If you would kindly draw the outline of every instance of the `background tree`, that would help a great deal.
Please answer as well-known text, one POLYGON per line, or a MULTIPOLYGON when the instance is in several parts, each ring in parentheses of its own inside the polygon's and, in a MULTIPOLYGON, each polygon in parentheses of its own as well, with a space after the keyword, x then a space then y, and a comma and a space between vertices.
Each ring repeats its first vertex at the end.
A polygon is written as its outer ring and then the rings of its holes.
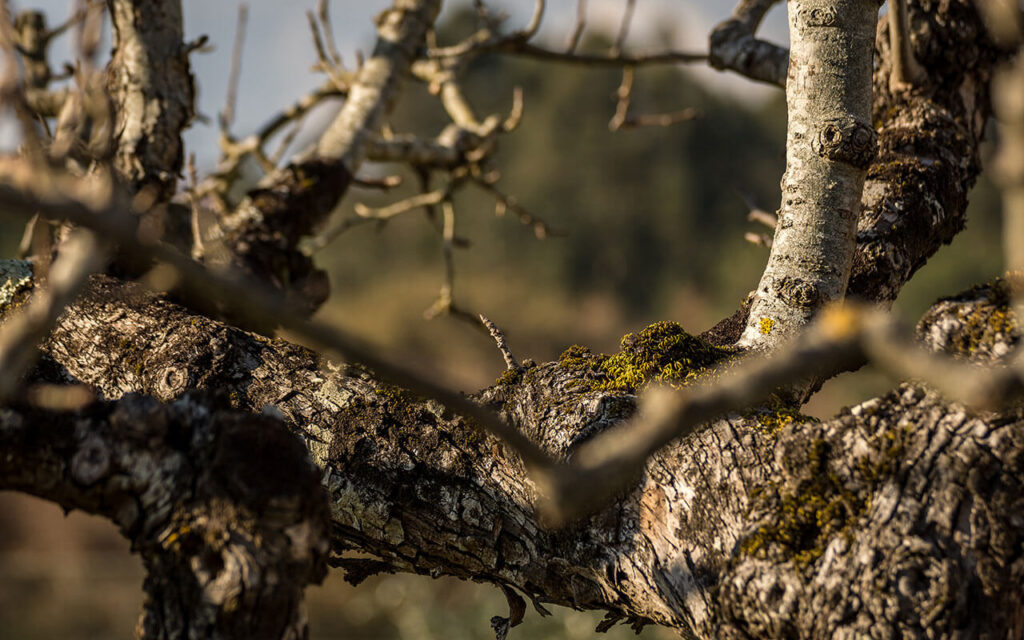
MULTIPOLYGON (((915 346, 881 311, 826 306, 844 296, 889 305, 912 274, 963 227, 968 190, 978 175, 992 69, 1009 54, 991 40, 971 2, 912 3, 878 24, 874 1, 790 2, 791 52, 755 39, 756 27, 772 2, 746 1, 711 36, 711 63, 787 87, 787 170, 771 257, 760 285, 735 314, 698 337, 664 321, 623 338, 619 353, 605 356, 574 346, 550 363, 519 362, 494 324, 485 321, 509 367, 495 385, 468 398, 383 357, 328 324, 306 319, 328 297, 327 279, 310 254, 348 227, 422 210, 439 226, 448 276, 431 311, 473 320, 454 289, 457 193, 476 188, 542 236, 554 229, 504 192, 493 162, 496 146, 522 119, 517 99, 507 113, 480 116, 461 85, 468 65, 494 54, 624 68, 613 124, 686 121, 692 112, 644 113, 631 104, 634 67, 659 61, 700 61, 703 54, 622 52, 629 18, 606 51, 553 50, 534 43, 544 2, 522 30, 507 31, 481 6, 471 35, 447 44, 433 30, 439 1, 400 0, 379 18, 376 50, 353 70, 343 66, 331 39, 326 5, 311 19, 327 84, 249 138, 232 136, 232 99, 221 115, 223 162, 175 196, 176 176, 186 167, 179 137, 193 110, 187 55, 203 43, 183 43, 179 3, 110 0, 114 52, 104 74, 94 67, 101 8, 86 6, 74 20, 81 54, 70 85, 56 89, 43 59, 50 33, 38 15, 22 14, 6 29, 6 102, 22 121, 23 146, 6 160, 0 198, 6 211, 38 216, 24 236, 33 261, 6 261, 0 358, 2 485, 103 515, 117 524, 147 565, 144 637, 293 637, 306 633, 301 590, 334 565, 356 584, 373 573, 405 571, 496 583, 508 599, 510 614, 491 621, 500 638, 524 617, 525 601, 607 611, 606 623, 659 624, 701 637, 1020 637, 1022 431, 1017 413, 1002 408, 1020 392, 1011 277, 936 303, 918 327, 926 347, 988 364, 1009 357, 1009 366, 981 368, 915 346), (900 377, 921 377, 973 410, 909 384, 823 423, 799 414, 799 403, 820 380, 868 360, 900 377), (388 187, 395 181, 359 173, 367 159, 409 164, 422 193, 324 225, 354 183, 388 187), (265 143, 312 104, 339 96, 344 106, 312 146, 285 164, 265 143), (408 78, 425 85, 447 114, 444 129, 430 137, 399 131, 388 117, 408 78), (264 175, 253 186, 240 180, 251 159, 264 175), (268 337, 275 330, 316 350, 268 337)), ((1018 163, 1009 155, 1001 174, 1012 187, 1018 163)), ((994 23, 1018 25, 1017 8, 994 23)))

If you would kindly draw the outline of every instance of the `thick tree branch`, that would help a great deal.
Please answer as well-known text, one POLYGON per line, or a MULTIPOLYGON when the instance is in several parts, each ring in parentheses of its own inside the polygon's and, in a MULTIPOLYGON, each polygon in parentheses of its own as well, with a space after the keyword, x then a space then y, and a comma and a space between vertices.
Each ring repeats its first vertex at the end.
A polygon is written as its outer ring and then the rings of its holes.
POLYGON ((838 3, 794 0, 788 3, 791 47, 787 88, 787 167, 782 182, 782 206, 769 260, 757 289, 740 345, 766 349, 798 334, 816 312, 829 302, 843 298, 853 258, 858 210, 865 174, 874 156, 876 135, 870 123, 872 56, 878 3, 874 0, 851 0, 838 3))
POLYGON ((174 194, 177 178, 182 169, 184 156, 181 133, 194 116, 194 86, 183 36, 181 0, 107 0, 113 24, 113 54, 108 67, 108 90, 115 109, 115 168, 133 192, 152 189, 148 201, 164 203, 174 194))
POLYGON ((857 245, 847 295, 885 304, 891 303, 911 276, 944 244, 949 243, 964 226, 968 193, 982 168, 978 149, 990 116, 989 85, 994 65, 1004 56, 992 43, 972 3, 959 0, 940 6, 932 2, 909 2, 907 8, 913 31, 913 54, 927 74, 918 91, 891 91, 889 84, 894 53, 889 47, 888 24, 882 23, 876 43, 877 68, 874 73, 873 123, 878 134, 878 154, 866 178, 857 230, 857 245))
POLYGON ((96 403, 77 413, 59 413, 16 404, 0 411, 0 487, 28 492, 71 509, 76 508, 112 519, 141 555, 147 570, 145 610, 138 628, 141 638, 170 640, 185 637, 220 639, 260 638, 289 639, 306 637, 303 589, 325 576, 328 545, 327 505, 318 474, 298 440, 275 419, 232 411, 211 396, 198 394, 166 404, 138 396, 125 396, 115 403, 96 403))

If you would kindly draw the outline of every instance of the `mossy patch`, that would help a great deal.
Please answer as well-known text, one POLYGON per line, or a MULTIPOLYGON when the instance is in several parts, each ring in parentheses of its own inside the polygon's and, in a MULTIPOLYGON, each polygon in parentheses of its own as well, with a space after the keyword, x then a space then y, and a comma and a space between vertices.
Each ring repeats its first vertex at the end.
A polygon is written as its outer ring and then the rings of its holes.
POLYGON ((840 475, 830 463, 830 444, 808 431, 806 446, 791 446, 792 453, 784 464, 798 476, 784 483, 773 480, 751 492, 751 511, 770 517, 739 542, 739 555, 791 562, 801 570, 809 568, 820 558, 831 541, 839 537, 852 544, 860 520, 870 510, 872 498, 886 479, 898 473, 911 429, 907 427, 879 432, 870 439, 868 453, 855 459, 851 473, 840 475))
POLYGON ((766 435, 774 437, 781 433, 788 425, 818 422, 816 418, 800 413, 799 408, 774 397, 763 405, 744 412, 744 416, 752 420, 756 429, 766 435))
POLYGON ((742 555, 765 558, 779 557, 790 560, 798 568, 805 569, 821 557, 829 541, 838 536, 844 536, 852 542, 856 522, 869 506, 863 495, 849 489, 842 479, 828 469, 827 461, 828 445, 822 439, 815 439, 806 455, 807 473, 793 490, 779 492, 779 486, 770 485, 753 494, 754 502, 763 507, 769 503, 777 517, 770 522, 763 524, 740 542, 739 549, 742 555))
POLYGON ((586 348, 575 344, 560 355, 559 363, 563 368, 582 374, 575 384, 578 390, 633 393, 654 380, 676 386, 686 386, 702 379, 713 371, 712 367, 732 355, 733 350, 715 346, 685 331, 678 323, 666 321, 655 323, 636 333, 630 333, 622 338, 619 352, 612 355, 594 355, 586 348))

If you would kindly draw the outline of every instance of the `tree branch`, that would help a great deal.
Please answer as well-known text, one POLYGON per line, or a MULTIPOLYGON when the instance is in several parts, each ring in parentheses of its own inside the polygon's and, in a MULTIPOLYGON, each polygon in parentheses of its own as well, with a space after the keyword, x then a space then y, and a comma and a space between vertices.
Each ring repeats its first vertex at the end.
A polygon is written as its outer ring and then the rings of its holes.
POLYGON ((113 24, 113 53, 108 68, 108 90, 115 112, 116 150, 113 165, 134 194, 151 188, 150 201, 164 204, 174 194, 177 178, 182 169, 184 157, 181 132, 194 116, 194 86, 183 36, 181 0, 107 0, 113 24))
POLYGON ((112 519, 142 558, 147 570, 144 611, 138 627, 141 638, 149 640, 188 637, 220 639, 305 637, 307 621, 302 604, 304 587, 325 577, 328 545, 327 504, 318 473, 309 462, 305 447, 275 419, 231 411, 208 395, 194 394, 164 406, 152 399, 129 395, 116 402, 96 403, 77 413, 63 413, 14 404, 0 411, 0 488, 20 490, 55 502, 67 509, 77 508, 112 519))
POLYGON ((876 135, 870 123, 872 56, 878 3, 874 0, 862 0, 841 3, 789 2, 791 50, 787 86, 787 166, 782 183, 782 205, 768 263, 761 278, 739 346, 768 348, 798 334, 814 314, 830 301, 843 299, 853 259, 858 211, 866 171, 874 158, 876 135), (838 29, 844 37, 834 37, 838 29))
POLYGON ((754 80, 785 87, 787 67, 789 62, 789 49, 755 38, 755 34, 764 16, 779 0, 741 0, 730 18, 716 26, 709 37, 709 63, 713 68, 732 70, 754 80))

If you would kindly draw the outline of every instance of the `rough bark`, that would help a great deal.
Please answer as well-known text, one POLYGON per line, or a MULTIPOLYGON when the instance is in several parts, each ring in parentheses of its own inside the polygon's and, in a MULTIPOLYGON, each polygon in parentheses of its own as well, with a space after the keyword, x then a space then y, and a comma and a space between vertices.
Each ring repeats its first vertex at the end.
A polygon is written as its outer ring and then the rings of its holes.
POLYGON ((893 92, 890 87, 892 53, 889 49, 888 22, 881 23, 876 43, 878 66, 874 73, 873 123, 878 133, 878 153, 866 179, 857 229, 857 245, 847 295, 885 304, 893 302, 904 284, 944 244, 948 244, 965 225, 968 194, 982 168, 978 149, 990 116, 989 87, 994 66, 1003 55, 993 44, 971 2, 923 0, 907 3, 914 56, 925 72, 925 78, 915 90, 893 92))
POLYGON ((107 0, 113 26, 113 55, 108 67, 108 90, 115 110, 115 168, 133 193, 148 190, 148 203, 166 203, 174 193, 184 156, 181 133, 194 116, 194 85, 189 66, 188 53, 183 41, 182 8, 180 0, 107 0))
POLYGON ((812 0, 793 0, 788 3, 791 45, 787 86, 787 168, 782 180, 782 206, 769 260, 760 281, 740 343, 743 347, 768 348, 796 335, 822 305, 844 296, 853 258, 857 215, 865 174, 874 156, 876 134, 870 124, 872 56, 878 3, 873 0, 843 0, 839 2, 812 0))
POLYGON ((320 581, 326 572, 328 541, 325 495, 305 449, 276 419, 232 411, 212 394, 192 394, 169 404, 131 394, 114 403, 100 402, 74 413, 49 412, 18 404, 0 409, 0 487, 21 490, 52 501, 68 509, 77 508, 112 519, 140 554, 147 569, 144 611, 138 630, 142 638, 301 638, 307 635, 302 593, 307 584, 320 581))
MULTIPOLYGON (((600 513, 559 532, 546 531, 533 515, 534 490, 520 463, 497 442, 434 403, 415 399, 358 368, 329 365, 302 348, 255 336, 210 320, 108 278, 98 278, 87 297, 69 310, 43 349, 60 373, 97 386, 109 401, 136 390, 178 404, 188 389, 218 389, 237 412, 281 414, 311 452, 329 496, 332 547, 353 582, 380 571, 408 571, 489 581, 518 589, 536 601, 609 611, 609 618, 693 629, 702 637, 897 637, 929 627, 937 637, 1004 637, 1020 628, 1019 584, 1024 526, 1014 520, 1024 505, 1024 434, 1019 416, 972 416, 910 386, 821 425, 778 406, 730 416, 653 457, 636 487, 600 513), (344 557, 349 548, 374 554, 376 561, 344 557), (978 609, 1000 612, 990 616, 966 615, 978 609)), ((501 409, 533 439, 558 456, 570 456, 576 445, 632 413, 635 399, 628 389, 604 390, 605 379, 570 353, 561 360, 507 376, 480 399, 501 409)), ((966 330, 964 323, 946 324, 949 336, 966 330)))
MULTIPOLYGON (((1020 637, 1024 632, 1020 585, 1024 580, 1024 419, 1017 414, 973 415, 911 385, 821 424, 781 405, 726 416, 653 456, 633 488, 595 516, 559 531, 545 530, 532 511, 537 494, 518 459, 463 419, 385 383, 359 367, 330 364, 305 349, 229 327, 108 277, 98 277, 85 298, 68 309, 43 347, 45 358, 31 381, 94 384, 103 400, 75 414, 57 414, 15 405, 0 412, 0 465, 0 484, 112 517, 135 542, 150 568, 145 633, 161 636, 292 637, 302 633, 299 589, 320 575, 327 527, 335 561, 354 582, 379 571, 409 571, 493 582, 542 602, 609 611, 609 620, 664 624, 708 638, 1020 637), (280 418, 305 446, 296 446, 273 416, 280 418), (373 555, 373 560, 345 555, 353 549, 373 555), (319 470, 303 467, 306 449, 319 470), (326 511, 314 485, 327 489, 326 511)), ((911 4, 918 54, 931 75, 928 95, 883 95, 874 103, 906 109, 880 118, 884 152, 893 154, 893 166, 872 169, 883 193, 864 217, 851 290, 890 300, 915 267, 962 223, 962 187, 933 180, 972 180, 985 117, 984 89, 991 60, 985 41, 967 42, 978 23, 967 1, 911 4), (921 191, 899 184, 900 175, 913 177, 921 191)), ((507 374, 478 399, 499 409, 549 452, 568 459, 579 444, 634 412, 637 382, 618 384, 596 356, 573 350, 558 361, 507 374)), ((1020 339, 1000 284, 940 302, 919 328, 933 346, 976 359, 995 358, 1020 339)), ((3 282, 0 319, 20 303, 32 274, 13 266, 14 284, 3 282)), ((339 194, 314 189, 305 194, 317 208, 339 194)), ((719 326, 715 338, 729 343, 743 321, 719 326)), ((658 364, 704 373, 687 358, 658 364)), ((294 203, 283 189, 266 197, 294 203)))

